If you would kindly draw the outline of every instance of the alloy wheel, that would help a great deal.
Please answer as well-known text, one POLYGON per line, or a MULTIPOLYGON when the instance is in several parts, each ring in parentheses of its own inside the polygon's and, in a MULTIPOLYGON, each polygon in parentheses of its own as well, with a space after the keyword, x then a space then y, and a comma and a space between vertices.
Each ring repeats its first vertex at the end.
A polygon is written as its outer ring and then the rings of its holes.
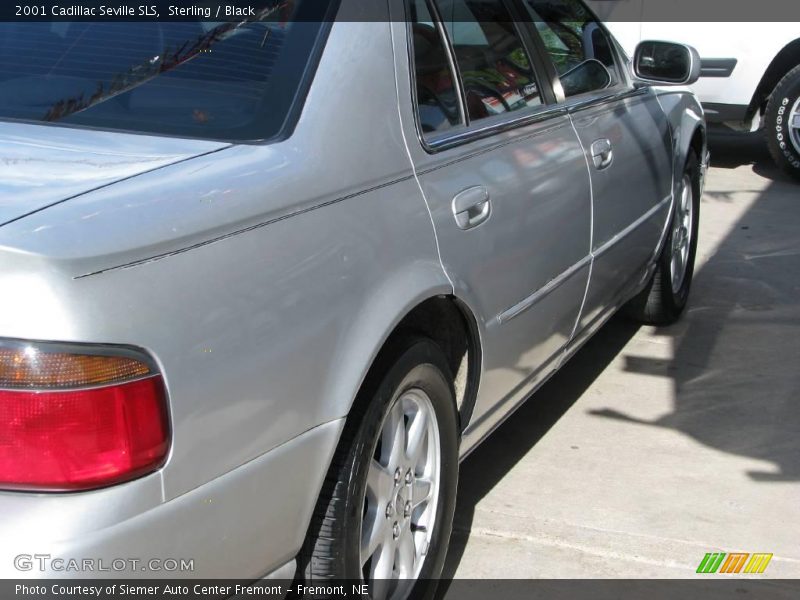
POLYGON ((670 273, 673 293, 677 294, 682 287, 687 271, 693 231, 693 187, 691 177, 685 173, 682 180, 680 194, 675 210, 673 221, 671 256, 670 265, 670 273))
POLYGON ((414 388, 406 391, 395 400, 382 423, 377 445, 369 466, 361 527, 360 559, 364 580, 371 585, 372 598, 406 598, 419 575, 429 548, 435 523, 441 471, 441 452, 436 414, 430 399, 422 389, 414 388))

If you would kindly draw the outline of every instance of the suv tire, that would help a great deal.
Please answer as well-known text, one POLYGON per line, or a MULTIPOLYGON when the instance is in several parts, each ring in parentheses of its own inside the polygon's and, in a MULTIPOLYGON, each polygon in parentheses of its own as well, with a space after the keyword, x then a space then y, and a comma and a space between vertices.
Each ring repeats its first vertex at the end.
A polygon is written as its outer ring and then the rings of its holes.
POLYGON ((770 153, 776 163, 783 171, 796 179, 800 180, 800 123, 791 123, 790 119, 800 119, 800 64, 786 74, 777 85, 770 97, 765 114, 767 141, 770 153))

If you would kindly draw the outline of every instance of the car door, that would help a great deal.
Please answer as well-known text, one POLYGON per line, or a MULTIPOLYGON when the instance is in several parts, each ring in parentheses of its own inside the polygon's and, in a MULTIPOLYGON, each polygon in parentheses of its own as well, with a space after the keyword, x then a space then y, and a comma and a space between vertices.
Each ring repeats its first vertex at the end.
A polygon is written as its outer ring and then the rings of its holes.
POLYGON ((521 0, 533 25, 541 52, 551 61, 546 66, 556 82, 556 95, 569 113, 584 150, 591 175, 593 210, 592 252, 593 260, 591 280, 578 330, 598 324, 642 283, 653 260, 669 214, 672 189, 671 140, 667 121, 655 95, 649 87, 633 87, 613 40, 579 0, 521 0))
POLYGON ((503 0, 410 0, 408 25, 400 24, 395 30, 408 36, 394 48, 411 55, 408 65, 401 60, 398 70, 400 107, 409 150, 422 193, 428 202, 444 266, 457 294, 476 313, 482 342, 483 372, 471 429, 484 430, 504 412, 502 404, 518 397, 553 367, 573 331, 587 284, 590 255, 590 191, 586 162, 567 113, 548 104, 553 94, 540 83, 535 56, 527 50, 526 39, 503 0))

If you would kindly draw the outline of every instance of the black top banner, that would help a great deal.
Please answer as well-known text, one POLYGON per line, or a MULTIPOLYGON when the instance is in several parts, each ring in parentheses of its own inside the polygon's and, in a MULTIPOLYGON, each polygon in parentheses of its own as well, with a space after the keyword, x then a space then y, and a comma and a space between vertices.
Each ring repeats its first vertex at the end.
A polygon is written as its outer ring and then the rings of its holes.
MULTIPOLYGON (((402 4, 402 0, 225 0, 165 1, 67 0, 11 1, 0 2, 0 22, 85 21, 236 21, 260 19, 264 11, 278 10, 291 20, 331 19, 349 21, 384 21, 388 19, 388 3, 395 2, 402 4), (314 11, 298 10, 299 4, 314 4, 314 11)), ((709 23, 740 22, 797 22, 800 38, 800 0, 651 0, 587 0, 586 4, 604 21, 631 22, 705 22, 709 23)), ((580 0, 546 0, 553 4, 578 2, 580 0)), ((401 11, 393 11, 399 15, 393 18, 402 19, 401 11)), ((504 0, 512 3, 526 0, 504 0)))
MULTIPOLYGON (((251 20, 262 18, 264 13, 280 12, 285 13, 287 18, 291 17, 297 5, 302 3, 298 0, 232 0, 222 3, 199 0, 195 2, 169 2, 138 0, 130 2, 119 2, 112 0, 87 0, 41 1, 15 2, 0 4, 0 21, 10 22, 19 21, 195 21, 208 21, 213 22, 251 20)), ((314 4, 332 4, 329 0, 314 0, 314 4)))

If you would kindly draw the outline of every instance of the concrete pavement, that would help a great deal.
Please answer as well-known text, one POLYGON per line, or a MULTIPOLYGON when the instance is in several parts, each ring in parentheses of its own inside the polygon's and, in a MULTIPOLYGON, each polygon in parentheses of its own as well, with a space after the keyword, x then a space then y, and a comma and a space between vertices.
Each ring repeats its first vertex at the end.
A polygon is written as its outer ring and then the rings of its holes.
POLYGON ((760 140, 747 136, 715 133, 711 140, 712 163, 701 208, 701 231, 694 284, 688 310, 680 324, 667 328, 638 327, 616 317, 462 465, 458 510, 445 574, 461 578, 690 578, 706 552, 772 552, 775 556, 762 577, 800 578, 800 187, 775 171, 760 140))

